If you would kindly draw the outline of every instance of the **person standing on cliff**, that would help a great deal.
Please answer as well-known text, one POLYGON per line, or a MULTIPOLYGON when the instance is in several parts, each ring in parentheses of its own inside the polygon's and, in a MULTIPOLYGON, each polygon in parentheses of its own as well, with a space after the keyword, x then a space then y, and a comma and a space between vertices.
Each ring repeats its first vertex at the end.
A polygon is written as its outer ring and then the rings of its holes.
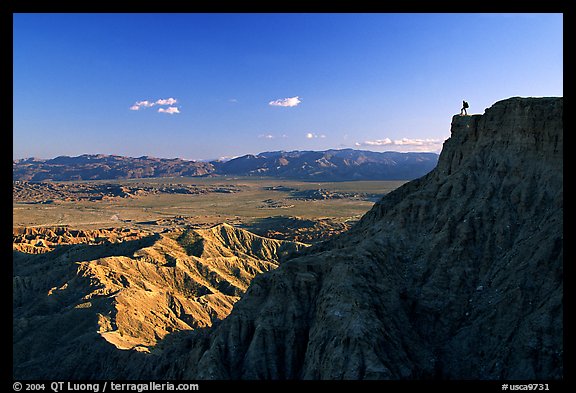
POLYGON ((464 112, 464 115, 467 115, 467 110, 466 110, 469 106, 469 104, 465 101, 463 101, 463 106, 461 110, 460 115, 463 115, 464 112))

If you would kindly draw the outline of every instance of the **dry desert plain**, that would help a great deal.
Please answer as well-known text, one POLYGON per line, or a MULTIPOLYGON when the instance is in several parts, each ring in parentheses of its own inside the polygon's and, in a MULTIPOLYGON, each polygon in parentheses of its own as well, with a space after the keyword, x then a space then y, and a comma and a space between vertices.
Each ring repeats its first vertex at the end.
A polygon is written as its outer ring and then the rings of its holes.
POLYGON ((155 232, 178 227, 204 228, 224 223, 244 228, 261 235, 280 239, 312 242, 325 239, 347 228, 361 217, 380 197, 405 183, 404 181, 362 181, 321 183, 248 177, 182 178, 153 178, 147 179, 41 183, 15 182, 13 197, 13 227, 65 227, 77 229, 128 228, 155 232))

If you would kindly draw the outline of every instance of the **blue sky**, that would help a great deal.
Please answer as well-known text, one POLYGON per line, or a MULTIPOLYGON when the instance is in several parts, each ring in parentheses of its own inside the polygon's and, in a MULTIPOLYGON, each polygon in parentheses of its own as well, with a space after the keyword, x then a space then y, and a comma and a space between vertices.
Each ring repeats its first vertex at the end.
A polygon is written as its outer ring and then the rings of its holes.
POLYGON ((443 141, 449 137, 451 117, 459 112, 463 98, 470 103, 469 113, 481 113, 498 100, 516 96, 563 96, 563 14, 345 14, 47 14, 13 14, 13 158, 52 158, 60 155, 107 154, 193 159, 210 159, 277 150, 315 150, 351 148, 379 151, 440 151, 443 141))

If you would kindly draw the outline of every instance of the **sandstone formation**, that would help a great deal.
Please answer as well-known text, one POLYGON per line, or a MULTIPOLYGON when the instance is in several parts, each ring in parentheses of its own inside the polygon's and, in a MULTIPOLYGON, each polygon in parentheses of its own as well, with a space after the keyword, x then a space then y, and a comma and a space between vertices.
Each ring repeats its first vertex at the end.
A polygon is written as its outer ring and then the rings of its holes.
MULTIPOLYGON (((173 332, 211 326, 213 322, 225 318, 255 275, 276 268, 281 258, 302 248, 304 244, 263 238, 241 229, 224 224, 208 229, 187 229, 146 236, 130 241, 92 245, 70 243, 40 255, 33 255, 15 252, 13 285, 14 303, 14 359, 16 367, 45 367, 59 357, 72 359, 83 355, 75 352, 77 343, 93 342, 97 333, 108 343, 121 350, 131 349, 148 352, 160 339, 173 332)), ((36 242, 43 241, 52 245, 57 234, 58 239, 75 234, 81 240, 94 236, 96 231, 72 231, 58 228, 29 230, 19 236, 35 237, 36 242)), ((53 366, 58 368, 61 362, 57 361, 53 366)), ((102 341, 94 347, 105 345, 102 341)))
MULTIPOLYGON (((80 322, 79 302, 47 296, 48 281, 26 281, 35 263, 15 263, 15 360, 14 375, 19 378, 284 379, 491 379, 540 380, 563 379, 563 98, 514 98, 497 102, 482 115, 452 117, 452 135, 445 143, 436 169, 386 195, 349 231, 299 252, 275 269, 255 277, 228 317, 206 329, 184 330, 168 335, 149 351, 119 350, 96 333, 87 334, 80 322), (67 318, 70 330, 54 336, 56 318, 67 318), (52 351, 58 351, 60 362, 52 361, 52 351), (57 340, 48 345, 43 339, 57 340)), ((42 270, 59 277, 58 282, 89 287, 90 280, 82 279, 60 258, 42 270)), ((182 255, 195 256, 212 247, 185 240, 182 255)), ((100 305, 91 300, 93 309, 105 310, 113 295, 99 297, 100 305)), ((147 287, 143 275, 128 280, 131 286, 147 287)), ((117 255, 126 255, 145 248, 140 244, 117 255)), ((86 325, 98 327, 95 315, 86 325)), ((111 255, 101 250, 100 262, 111 255)), ((122 280, 110 269, 110 279, 122 280)))
POLYGON ((13 250, 22 252, 28 254, 38 254, 52 251, 59 245, 85 244, 96 245, 119 243, 126 241, 136 240, 152 234, 144 231, 127 228, 115 228, 91 230, 76 230, 65 227, 46 228, 42 227, 34 228, 22 228, 18 227, 13 229, 13 250))

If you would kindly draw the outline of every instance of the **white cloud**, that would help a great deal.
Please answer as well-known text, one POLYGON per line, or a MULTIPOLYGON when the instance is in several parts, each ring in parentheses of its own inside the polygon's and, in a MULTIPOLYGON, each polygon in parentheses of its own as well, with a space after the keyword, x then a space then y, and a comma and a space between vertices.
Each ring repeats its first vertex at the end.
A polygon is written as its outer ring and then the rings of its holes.
POLYGON ((397 148, 394 150, 403 151, 419 151, 423 152, 430 151, 437 151, 441 150, 444 140, 440 139, 436 139, 404 138, 393 140, 389 138, 385 138, 383 139, 372 140, 361 142, 362 143, 357 142, 353 145, 357 147, 384 147, 382 146, 397 148))
POLYGON ((145 101, 137 101, 134 105, 130 107, 130 110, 138 110, 143 107, 151 107, 155 105, 156 104, 147 100, 143 100, 145 101))
POLYGON ((312 139, 314 138, 314 134, 312 133, 307 133, 306 136, 307 139, 312 139))
POLYGON ((177 103, 177 100, 173 98, 168 98, 166 99, 158 99, 155 103, 155 104, 160 105, 172 105, 177 103))
POLYGON ((297 95, 296 97, 285 98, 274 100, 269 102, 270 107, 271 106, 290 107, 294 107, 298 105, 298 104, 302 102, 297 95))
POLYGON ((393 142, 397 145, 408 145, 419 146, 423 146, 431 144, 443 143, 443 140, 433 139, 419 139, 403 138, 395 141, 393 142))
POLYGON ((176 107, 169 107, 167 108, 159 108, 158 111, 160 113, 175 114, 179 114, 180 112, 178 108, 176 107))
POLYGON ((394 142, 389 138, 385 138, 385 139, 370 141, 365 141, 363 144, 367 146, 384 146, 394 144, 394 142))
MULTIPOLYGON (((152 107, 157 105, 162 106, 167 106, 176 104, 178 101, 174 98, 171 97, 166 99, 159 99, 155 101, 144 100, 142 101, 138 101, 129 108, 130 110, 137 111, 141 109, 141 108, 145 108, 152 107)), ((180 113, 177 108, 172 109, 168 108, 170 110, 158 110, 158 112, 169 113, 180 113)))

